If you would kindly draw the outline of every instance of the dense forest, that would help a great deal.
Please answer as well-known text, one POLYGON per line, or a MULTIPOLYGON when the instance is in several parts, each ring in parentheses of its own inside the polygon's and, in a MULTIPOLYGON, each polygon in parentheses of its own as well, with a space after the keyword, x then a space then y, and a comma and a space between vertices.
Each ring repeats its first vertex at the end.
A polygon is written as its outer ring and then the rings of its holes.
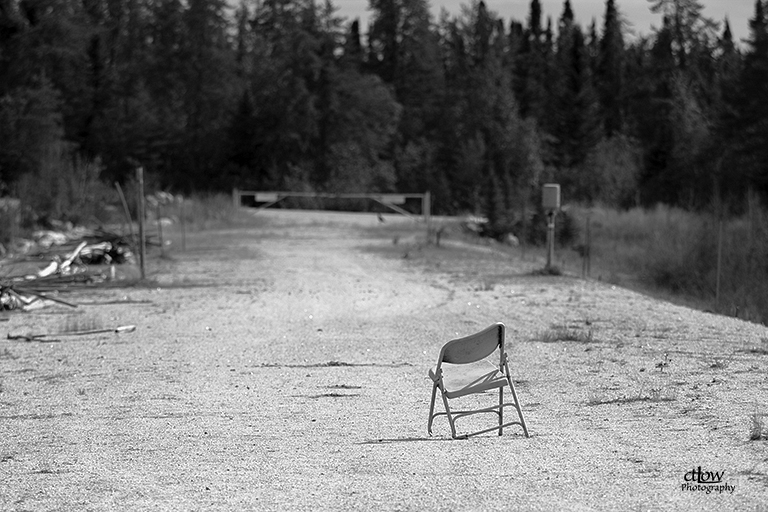
POLYGON ((432 192, 437 213, 519 211, 532 201, 544 181, 560 182, 566 199, 622 207, 663 203, 694 210, 723 204, 738 209, 747 193, 768 194, 768 2, 756 0, 748 40, 734 41, 728 21, 707 19, 698 0, 649 0, 649 9, 659 14, 659 28, 652 34, 630 34, 617 1, 607 0, 603 19, 582 27, 575 21, 573 4, 566 0, 558 17, 543 14, 539 0, 532 0, 526 21, 500 19, 480 1, 466 5, 458 15, 445 12, 434 20, 427 0, 370 0, 370 25, 341 18, 331 0, 245 0, 233 7, 224 0, 0 0, 0 195, 14 195, 72 166, 109 184, 128 180, 137 164, 143 166, 157 188, 182 192, 245 189, 345 192, 432 192))

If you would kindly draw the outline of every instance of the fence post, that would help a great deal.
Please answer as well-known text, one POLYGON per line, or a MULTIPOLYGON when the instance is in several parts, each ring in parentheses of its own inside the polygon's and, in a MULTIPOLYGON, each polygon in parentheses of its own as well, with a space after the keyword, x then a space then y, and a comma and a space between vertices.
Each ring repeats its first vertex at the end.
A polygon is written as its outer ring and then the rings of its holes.
POLYGON ((431 243, 432 230, 431 229, 431 193, 428 191, 426 191, 423 196, 422 203, 422 213, 424 216, 426 225, 427 233, 427 244, 431 243))
POLYGON ((180 214, 181 232, 181 250, 184 252, 186 249, 186 232, 185 205, 185 201, 183 196, 179 196, 177 199, 179 203, 180 214))
POLYGON ((722 250, 723 228, 723 220, 722 215, 719 220, 718 233, 717 265, 716 276, 716 286, 715 309, 716 312, 719 312, 720 302, 721 275, 722 261, 722 250))
POLYGON ((591 234, 590 229, 591 213, 588 210, 585 221, 585 232, 584 243, 582 249, 582 277, 587 279, 590 275, 590 263, 591 241, 591 234))
POLYGON ((146 276, 145 266, 146 254, 145 231, 145 208, 144 185, 144 178, 143 167, 139 166, 136 171, 138 187, 137 194, 138 209, 139 237, 140 267, 141 279, 144 280, 146 276))
POLYGON ((163 233, 161 217, 162 211, 160 202, 162 201, 158 198, 155 210, 156 222, 158 233, 159 241, 161 249, 161 255, 165 257, 163 233))
POLYGON ((586 236, 587 240, 586 249, 586 273, 587 277, 591 277, 591 212, 587 218, 587 225, 586 236))

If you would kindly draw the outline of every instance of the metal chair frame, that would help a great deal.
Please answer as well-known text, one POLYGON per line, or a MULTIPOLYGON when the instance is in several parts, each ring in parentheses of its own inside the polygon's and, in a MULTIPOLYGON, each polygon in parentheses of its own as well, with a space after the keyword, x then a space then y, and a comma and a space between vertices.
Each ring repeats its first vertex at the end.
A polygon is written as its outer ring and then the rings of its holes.
POLYGON ((505 350, 505 324, 498 322, 477 333, 450 341, 442 347, 435 369, 428 372, 433 383, 428 424, 428 432, 431 436, 434 417, 443 415, 447 416, 453 438, 465 438, 497 430, 500 437, 505 426, 520 425, 526 437, 530 436, 510 373, 507 354, 505 350), (498 368, 480 376, 468 384, 456 390, 447 390, 443 377, 443 363, 460 365, 474 363, 492 355, 498 348, 500 356, 498 368), (481 393, 498 388, 498 404, 484 408, 452 411, 448 400, 472 394, 481 393), (457 435, 456 422, 459 418, 479 413, 495 413, 498 417, 498 425, 470 433, 457 435), (518 420, 504 422, 504 407, 512 407, 517 411, 518 420), (436 395, 439 389, 446 412, 435 412, 436 395), (508 386, 514 401, 504 402, 504 389, 508 386))

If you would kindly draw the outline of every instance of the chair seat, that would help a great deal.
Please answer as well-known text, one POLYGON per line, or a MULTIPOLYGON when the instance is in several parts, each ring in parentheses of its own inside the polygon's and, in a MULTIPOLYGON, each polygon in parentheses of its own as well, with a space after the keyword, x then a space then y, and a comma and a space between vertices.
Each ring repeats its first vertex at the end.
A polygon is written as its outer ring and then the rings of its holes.
MULTIPOLYGON (((499 388, 506 385, 507 381, 503 374, 497 369, 480 373, 476 371, 467 371, 463 368, 452 371, 450 378, 444 378, 445 396, 451 399, 471 394, 499 388)), ((430 378, 435 379, 435 374, 433 370, 429 370, 430 378)))

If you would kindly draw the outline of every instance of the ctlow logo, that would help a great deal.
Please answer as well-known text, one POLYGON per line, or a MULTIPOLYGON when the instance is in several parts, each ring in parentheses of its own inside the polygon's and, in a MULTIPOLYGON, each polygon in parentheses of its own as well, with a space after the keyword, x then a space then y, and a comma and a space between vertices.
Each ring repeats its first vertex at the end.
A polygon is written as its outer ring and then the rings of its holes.
POLYGON ((704 484, 714 484, 722 482, 723 475, 725 474, 725 471, 715 472, 717 471, 703 471, 700 465, 699 467, 688 472, 684 476, 684 480, 687 482, 692 482, 704 484))
POLYGON ((684 473, 684 482, 681 488, 682 491, 695 491, 704 492, 707 494, 714 492, 721 494, 725 492, 731 494, 735 491, 735 485, 732 485, 727 482, 723 483, 723 478, 726 471, 704 471, 700 466, 684 473))

